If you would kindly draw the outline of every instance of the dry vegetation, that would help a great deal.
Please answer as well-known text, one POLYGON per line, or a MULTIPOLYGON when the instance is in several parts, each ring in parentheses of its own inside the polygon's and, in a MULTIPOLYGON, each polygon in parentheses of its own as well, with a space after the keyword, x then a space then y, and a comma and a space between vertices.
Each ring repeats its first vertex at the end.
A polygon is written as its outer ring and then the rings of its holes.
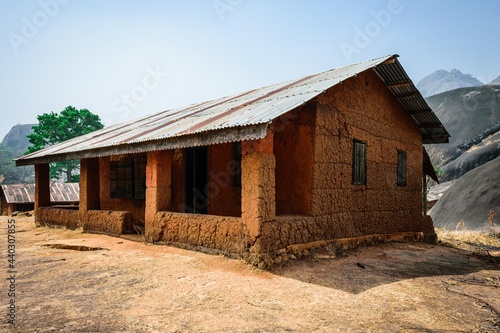
MULTIPOLYGON (((1 310, 0 332, 265 332, 500 332, 500 269, 495 252, 491 248, 488 256, 478 252, 422 243, 392 243, 361 248, 343 253, 317 252, 306 258, 291 261, 270 271, 258 270, 242 261, 164 246, 145 244, 138 235, 137 241, 69 230, 34 226, 32 218, 16 217, 16 293, 16 325, 6 324, 7 285, 6 248, 2 245, 0 270, 0 306, 1 310)), ((0 238, 3 244, 7 236, 6 217, 0 217, 0 238)))
POLYGON ((496 227, 493 219, 495 214, 491 211, 485 224, 481 230, 469 230, 467 225, 462 220, 453 228, 437 228, 435 229, 441 244, 457 248, 471 251, 483 255, 490 256, 500 256, 500 229, 496 227))

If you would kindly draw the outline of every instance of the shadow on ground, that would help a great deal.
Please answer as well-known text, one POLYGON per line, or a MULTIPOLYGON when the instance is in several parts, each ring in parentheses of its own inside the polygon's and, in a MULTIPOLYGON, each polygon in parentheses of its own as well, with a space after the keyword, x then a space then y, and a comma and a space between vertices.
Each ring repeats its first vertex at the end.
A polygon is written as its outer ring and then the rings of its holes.
POLYGON ((500 258, 485 257, 466 251, 439 245, 431 245, 424 243, 390 243, 355 249, 342 254, 337 254, 335 258, 323 259, 325 255, 316 255, 297 261, 292 261, 283 266, 274 268, 272 272, 276 275, 343 291, 355 294, 383 285, 410 279, 429 277, 456 275, 465 275, 484 270, 500 270, 500 258))

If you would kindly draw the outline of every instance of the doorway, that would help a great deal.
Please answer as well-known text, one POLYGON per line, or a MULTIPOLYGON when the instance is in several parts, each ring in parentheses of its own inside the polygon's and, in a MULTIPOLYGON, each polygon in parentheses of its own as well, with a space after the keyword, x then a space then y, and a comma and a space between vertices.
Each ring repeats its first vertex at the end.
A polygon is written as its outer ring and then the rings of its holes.
POLYGON ((186 196, 185 213, 208 214, 207 180, 208 176, 208 151, 207 147, 197 147, 195 148, 190 148, 185 150, 185 191, 186 196))

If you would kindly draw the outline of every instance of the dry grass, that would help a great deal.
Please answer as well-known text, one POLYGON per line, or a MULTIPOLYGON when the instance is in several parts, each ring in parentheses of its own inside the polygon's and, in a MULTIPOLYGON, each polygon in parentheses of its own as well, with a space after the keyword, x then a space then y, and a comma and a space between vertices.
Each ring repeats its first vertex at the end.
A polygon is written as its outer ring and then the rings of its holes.
POLYGON ((444 228, 435 228, 435 230, 441 243, 455 247, 463 248, 463 244, 474 247, 481 248, 486 248, 498 251, 500 251, 500 234, 497 229, 490 226, 486 227, 482 230, 468 230, 464 222, 460 221, 454 229, 444 228))

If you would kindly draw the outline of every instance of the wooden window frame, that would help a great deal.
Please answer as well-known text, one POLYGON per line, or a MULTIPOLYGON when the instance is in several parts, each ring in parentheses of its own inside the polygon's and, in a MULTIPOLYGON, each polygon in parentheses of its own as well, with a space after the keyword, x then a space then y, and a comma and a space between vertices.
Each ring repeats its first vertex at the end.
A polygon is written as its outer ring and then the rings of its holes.
POLYGON ((352 184, 357 185, 367 185, 367 142, 358 140, 353 140, 353 145, 352 168, 352 184))
POLYGON ((111 161, 109 165, 110 171, 110 197, 120 199, 128 199, 145 200, 145 192, 146 188, 145 183, 146 156, 141 156, 139 157, 134 157, 124 158, 117 161, 111 161))
POLYGON ((407 184, 407 152, 403 150, 398 149, 397 152, 397 186, 406 186, 407 184))

